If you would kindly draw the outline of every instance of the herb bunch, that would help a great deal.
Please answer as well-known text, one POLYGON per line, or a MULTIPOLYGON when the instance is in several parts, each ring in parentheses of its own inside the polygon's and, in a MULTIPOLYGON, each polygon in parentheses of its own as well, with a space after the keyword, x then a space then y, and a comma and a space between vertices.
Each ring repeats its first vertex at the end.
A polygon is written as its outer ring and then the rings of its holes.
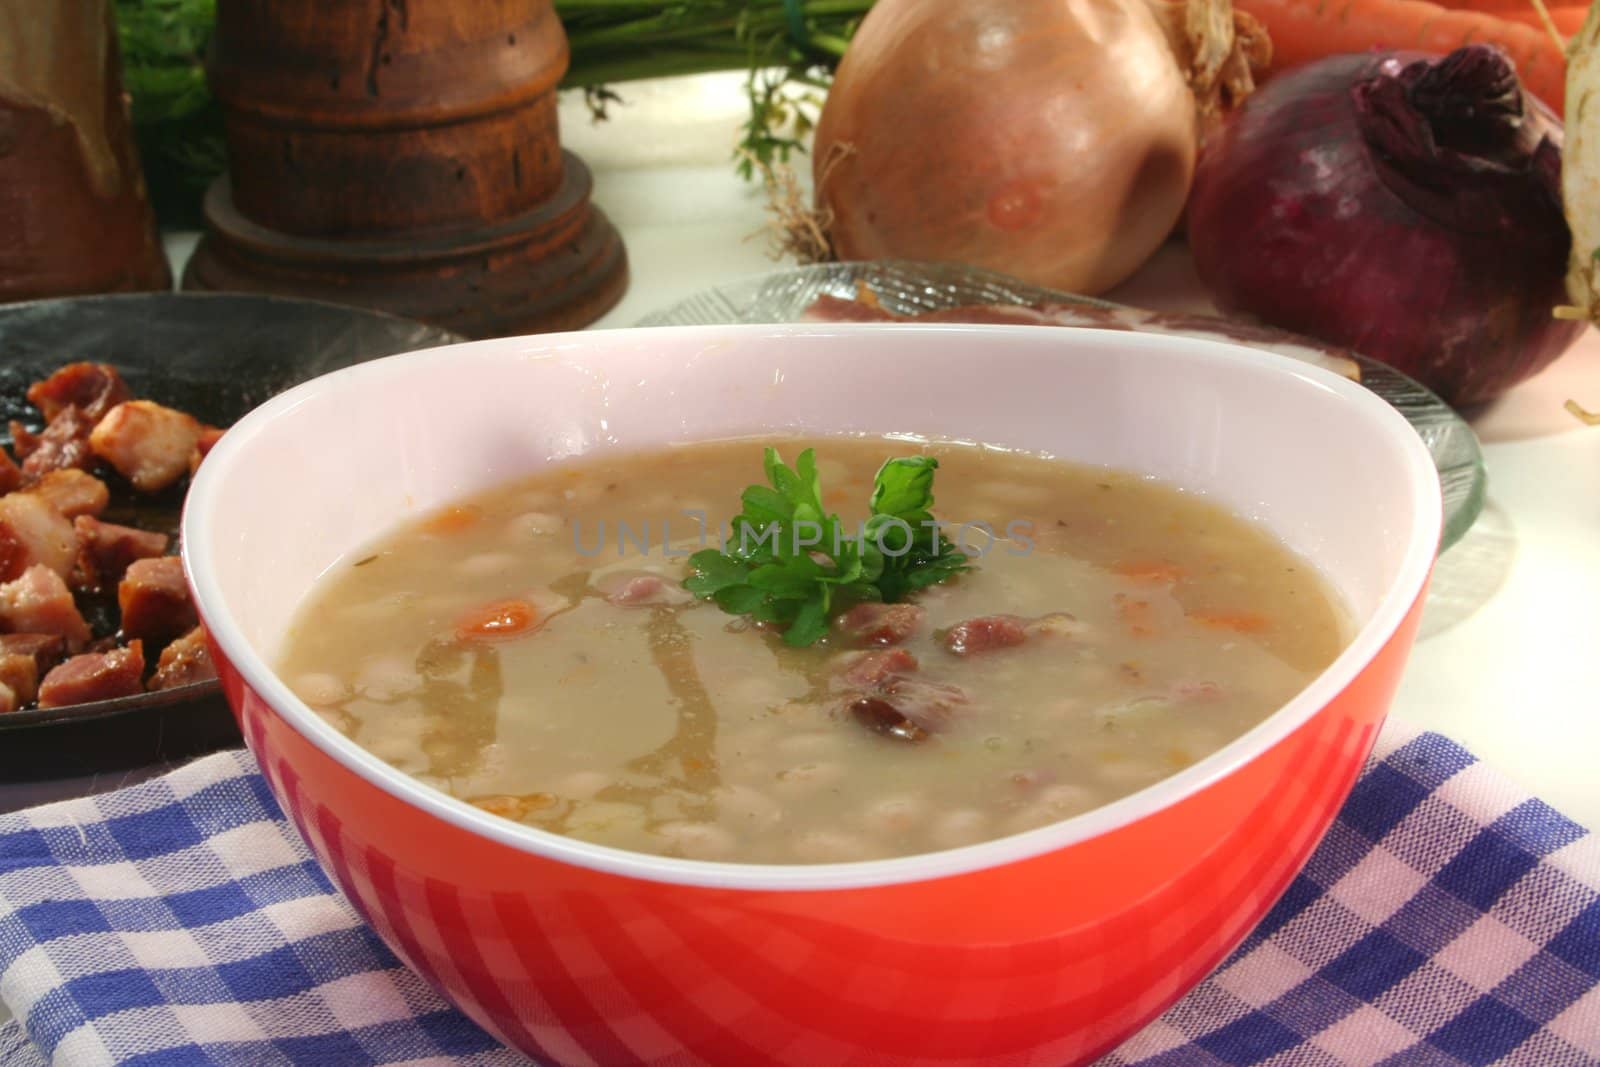
POLYGON ((839 517, 824 508, 813 449, 804 450, 790 469, 771 446, 765 450, 764 466, 769 485, 750 485, 741 496, 743 511, 733 519, 725 546, 701 550, 688 559, 692 572, 684 588, 730 613, 783 627, 786 644, 808 646, 826 634, 832 615, 845 604, 873 601, 894 602, 972 568, 967 556, 956 550, 940 531, 932 515, 932 485, 938 461, 925 455, 890 459, 877 471, 868 520, 856 531, 848 531, 839 517))
MULTIPOLYGON (((723 70, 747 70, 751 112, 733 156, 746 179, 788 160, 802 145, 820 109, 820 95, 872 0, 553 0, 569 40, 570 64, 561 88, 584 90, 596 117, 604 117, 607 103, 620 99, 611 85, 632 80, 723 70)), ((205 186, 225 168, 221 113, 205 84, 203 59, 215 19, 215 0, 115 0, 126 86, 132 98, 135 125, 153 188, 171 187, 170 199, 189 199, 194 213, 205 186)))
POLYGON ((227 167, 221 111, 207 87, 203 59, 214 28, 216 0, 115 0, 115 14, 124 85, 131 100, 132 118, 141 158, 158 214, 174 224, 198 225, 200 199, 211 180, 227 167))
MULTIPOLYGON (((567 32, 572 59, 562 87, 588 90, 630 80, 722 70, 749 70, 747 89, 751 110, 735 155, 740 173, 747 178, 786 160, 801 148, 820 107, 820 98, 871 0, 555 0, 555 9, 567 32)), ((590 93, 598 116, 604 116, 603 95, 590 93)))

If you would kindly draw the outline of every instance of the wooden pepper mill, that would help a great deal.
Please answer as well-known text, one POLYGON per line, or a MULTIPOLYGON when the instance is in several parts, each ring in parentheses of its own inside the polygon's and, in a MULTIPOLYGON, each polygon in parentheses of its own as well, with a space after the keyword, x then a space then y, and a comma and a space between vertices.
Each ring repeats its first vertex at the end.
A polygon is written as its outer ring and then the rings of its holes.
POLYGON ((555 90, 568 61, 566 37, 549 0, 220 0, 207 77, 225 112, 230 175, 215 182, 205 198, 206 233, 185 271, 185 288, 257 291, 325 299, 389 311, 478 337, 579 327, 593 321, 619 299, 626 285, 626 257, 617 231, 590 201, 591 177, 581 160, 559 148, 555 90))
POLYGON ((160 244, 133 142, 109 0, 0 0, 0 302, 98 292, 169 289, 172 276, 160 244))

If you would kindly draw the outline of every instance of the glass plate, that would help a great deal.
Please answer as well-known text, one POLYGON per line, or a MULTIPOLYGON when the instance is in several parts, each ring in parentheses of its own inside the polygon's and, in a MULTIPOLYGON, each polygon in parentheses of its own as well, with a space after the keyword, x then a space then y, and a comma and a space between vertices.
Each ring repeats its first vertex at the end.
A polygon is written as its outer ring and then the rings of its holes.
MULTIPOLYGON (((794 322, 822 294, 854 300, 860 283, 868 286, 888 311, 906 315, 971 304, 1016 304, 1070 303, 1103 308, 1118 307, 1108 302, 1037 287, 999 273, 955 265, 881 261, 822 264, 790 269, 705 290, 643 318, 637 325, 648 326, 794 322)), ((1479 442, 1470 427, 1430 390, 1386 365, 1357 356, 1362 384, 1391 404, 1407 418, 1430 451, 1438 471, 1444 502, 1444 521, 1440 552, 1454 544, 1470 527, 1484 507, 1486 479, 1479 442)))

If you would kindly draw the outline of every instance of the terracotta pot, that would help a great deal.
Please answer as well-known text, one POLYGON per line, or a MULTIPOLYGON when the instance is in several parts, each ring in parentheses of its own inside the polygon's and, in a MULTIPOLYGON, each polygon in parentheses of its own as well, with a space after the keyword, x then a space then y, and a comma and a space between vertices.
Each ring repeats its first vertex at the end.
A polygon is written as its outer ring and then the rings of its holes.
POLYGON ((109 0, 0 0, 0 302, 96 292, 166 289, 171 286, 171 274, 160 245, 133 142, 109 0))
POLYGON ((589 203, 590 177, 580 161, 560 150, 554 92, 567 63, 566 39, 548 0, 356 0, 334 5, 314 0, 220 0, 209 77, 226 116, 231 175, 206 196, 207 234, 185 277, 186 287, 242 289, 321 297, 393 311, 476 336, 580 326, 615 303, 626 284, 625 256, 615 230, 589 203))

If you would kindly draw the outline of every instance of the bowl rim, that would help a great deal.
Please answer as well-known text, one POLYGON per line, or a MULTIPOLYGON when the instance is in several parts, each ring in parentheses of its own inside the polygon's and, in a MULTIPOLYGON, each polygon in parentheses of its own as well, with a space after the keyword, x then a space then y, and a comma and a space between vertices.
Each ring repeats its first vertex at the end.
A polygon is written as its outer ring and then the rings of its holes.
POLYGON ((883 330, 995 337, 1036 332, 1027 325, 875 323, 773 324, 624 328, 482 340, 389 356, 327 373, 280 394, 238 420, 203 463, 185 501, 181 523, 184 568, 213 641, 250 689, 293 729, 334 761, 377 788, 437 819, 518 851, 592 870, 647 881, 725 890, 804 891, 853 889, 961 876, 1051 853, 1131 824, 1210 786, 1280 743, 1349 686, 1388 643, 1423 592, 1436 554, 1442 517, 1437 471, 1424 444, 1400 412, 1355 382, 1291 359, 1245 346, 1196 338, 1082 329, 1061 340, 1086 346, 1176 348, 1196 357, 1300 379, 1355 405, 1397 451, 1417 511, 1395 577, 1364 625, 1329 666, 1265 719, 1196 763, 1127 796, 1040 828, 952 849, 883 859, 820 864, 744 863, 673 858, 585 842, 495 816, 392 767, 334 728, 297 697, 247 642, 222 596, 212 544, 215 498, 232 462, 280 416, 328 389, 360 389, 374 377, 403 376, 428 363, 457 361, 465 355, 523 360, 571 356, 574 347, 593 349, 592 358, 606 359, 607 341, 695 333, 706 339, 752 340, 824 335, 857 336, 883 330))

